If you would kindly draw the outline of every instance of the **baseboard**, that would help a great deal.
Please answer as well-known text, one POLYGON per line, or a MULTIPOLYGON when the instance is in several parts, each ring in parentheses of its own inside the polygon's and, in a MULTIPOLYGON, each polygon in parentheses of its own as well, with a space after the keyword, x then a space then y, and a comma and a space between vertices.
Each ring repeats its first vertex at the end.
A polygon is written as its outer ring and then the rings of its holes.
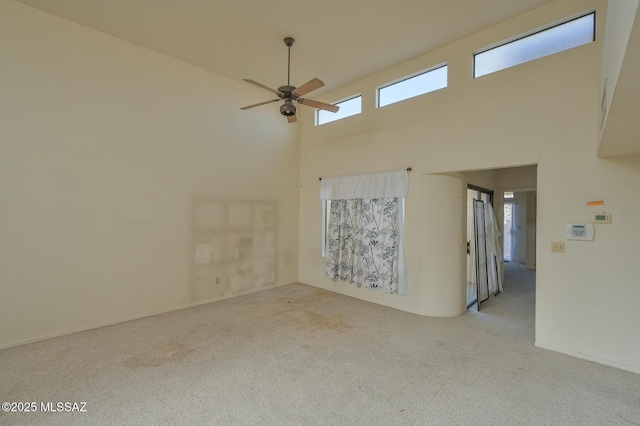
POLYGON ((0 345, 0 350, 49 339, 91 330, 118 324, 139 319, 190 308, 206 304, 220 301, 249 294, 255 293, 277 287, 285 286, 290 284, 274 284, 274 285, 262 287, 258 289, 253 289, 228 296, 224 296, 219 298, 213 298, 191 303, 179 305, 176 307, 128 317, 122 318, 93 325, 64 331, 36 337, 0 345))
MULTIPOLYGON (((452 313, 442 314, 412 309, 364 297, 361 297, 342 291, 338 288, 329 288, 326 286, 306 283, 306 282, 299 281, 299 283, 352 298, 362 301, 398 310, 412 314, 428 317, 437 318, 452 318, 459 317, 467 313, 467 309, 465 307, 464 311, 457 313, 452 313)), ((363 292, 371 291, 374 292, 381 292, 385 294, 380 290, 360 288, 363 292)), ((408 297, 405 295, 391 294, 392 297, 408 297)), ((351 286, 351 284, 341 281, 347 285, 351 286)), ((328 278, 327 281, 331 281, 328 278)))
POLYGON ((535 342, 535 346, 540 348, 557 352, 565 354, 574 357, 594 362, 600 364, 639 374, 640 374, 640 367, 617 362, 580 352, 578 352, 559 347, 538 342, 535 342))

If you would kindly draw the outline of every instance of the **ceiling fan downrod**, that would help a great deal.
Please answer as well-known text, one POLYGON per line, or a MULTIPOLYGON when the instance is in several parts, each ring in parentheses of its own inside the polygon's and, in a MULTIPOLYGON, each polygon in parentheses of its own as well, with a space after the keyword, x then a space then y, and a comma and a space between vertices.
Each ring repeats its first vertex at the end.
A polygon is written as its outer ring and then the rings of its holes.
POLYGON ((291 37, 286 37, 284 40, 285 45, 288 47, 288 68, 287 72, 288 74, 287 81, 287 85, 290 86, 290 56, 291 46, 295 43, 295 39, 291 37))

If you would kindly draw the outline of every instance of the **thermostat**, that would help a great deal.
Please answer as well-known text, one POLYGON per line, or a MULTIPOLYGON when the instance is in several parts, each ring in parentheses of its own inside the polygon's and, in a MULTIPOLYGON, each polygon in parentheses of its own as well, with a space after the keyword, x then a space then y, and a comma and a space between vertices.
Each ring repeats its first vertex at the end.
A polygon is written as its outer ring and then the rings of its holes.
POLYGON ((610 224, 611 222, 611 214, 602 212, 603 213, 595 213, 591 214, 591 222, 595 224, 610 224))
POLYGON ((569 240, 584 240, 589 241, 593 240, 594 236, 594 228, 592 224, 567 224, 565 228, 566 238, 569 240))

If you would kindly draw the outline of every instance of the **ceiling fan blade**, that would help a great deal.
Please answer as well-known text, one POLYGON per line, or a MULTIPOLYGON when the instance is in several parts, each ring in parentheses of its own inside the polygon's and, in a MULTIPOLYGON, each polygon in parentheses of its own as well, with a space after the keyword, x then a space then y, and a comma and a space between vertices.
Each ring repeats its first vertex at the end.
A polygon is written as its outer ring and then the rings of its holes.
POLYGON ((329 111, 334 113, 338 112, 339 108, 338 106, 325 103, 308 99, 299 98, 297 101, 301 104, 303 105, 310 106, 315 108, 329 111))
POLYGON ((297 121, 296 115, 291 115, 293 116, 287 116, 287 119, 289 123, 293 123, 297 121))
POLYGON ((277 91, 262 84, 250 79, 244 79, 244 81, 245 81, 252 84, 269 91, 278 95, 282 94, 281 93, 277 91))
POLYGON ((324 83, 320 80, 318 78, 314 78, 293 91, 292 93, 297 94, 295 95, 301 96, 319 88, 324 86, 324 83))
POLYGON ((245 110, 256 107, 260 106, 274 102, 280 101, 280 99, 275 99, 267 101, 266 101, 239 108, 242 110, 245 110))

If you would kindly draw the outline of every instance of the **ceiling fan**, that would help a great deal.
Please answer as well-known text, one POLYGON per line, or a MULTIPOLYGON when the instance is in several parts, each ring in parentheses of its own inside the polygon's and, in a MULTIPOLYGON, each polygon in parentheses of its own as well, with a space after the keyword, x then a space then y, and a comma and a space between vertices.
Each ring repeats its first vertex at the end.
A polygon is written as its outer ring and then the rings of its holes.
POLYGON ((279 98, 239 108, 245 110, 256 107, 283 100, 284 102, 280 108, 280 113, 287 117, 289 123, 297 122, 295 101, 302 105, 305 105, 335 113, 339 110, 338 106, 333 105, 300 97, 323 86, 323 82, 317 78, 315 78, 297 88, 290 85, 290 50, 295 41, 293 37, 285 37, 284 42, 288 49, 288 70, 287 85, 282 86, 275 90, 253 80, 249 79, 243 79, 247 82, 276 94, 279 98))

